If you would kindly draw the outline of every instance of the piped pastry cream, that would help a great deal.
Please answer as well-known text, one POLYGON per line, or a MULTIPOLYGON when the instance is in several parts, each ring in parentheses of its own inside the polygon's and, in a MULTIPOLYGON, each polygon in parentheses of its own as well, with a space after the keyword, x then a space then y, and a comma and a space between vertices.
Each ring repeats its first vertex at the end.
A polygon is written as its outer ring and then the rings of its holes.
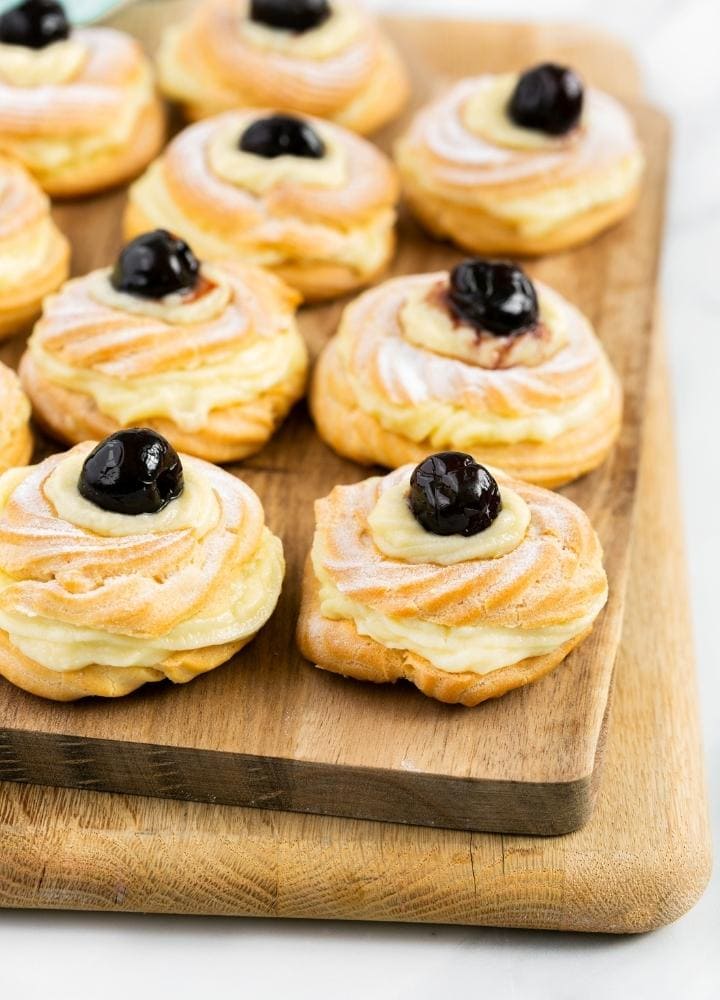
POLYGON ((29 48, 21 45, 0 43, 0 81, 15 87, 32 87, 62 84, 70 82, 81 72, 88 55, 88 48, 79 38, 75 37, 57 41, 41 49, 29 48))
POLYGON ((39 313, 44 296, 58 288, 68 275, 70 249, 67 241, 53 222, 47 197, 21 164, 0 155, 0 339, 24 330, 39 313))
POLYGON ((620 383, 586 317, 556 292, 539 282, 532 283, 520 269, 500 262, 466 261, 452 271, 396 278, 366 292, 344 310, 337 334, 327 343, 316 366, 311 389, 311 409, 319 434, 340 454, 362 463, 394 467, 417 460, 434 449, 460 449, 525 480, 554 487, 588 472, 604 460, 619 433, 621 413, 620 383))
POLYGON ((47 192, 55 196, 82 195, 120 183, 139 173, 158 151, 164 139, 164 115, 154 88, 154 80, 150 64, 136 40, 120 32, 105 28, 72 29, 64 18, 60 4, 51 30, 45 27, 52 22, 43 18, 42 5, 25 2, 0 18, 0 151, 22 162, 47 192), (46 29, 54 32, 43 38, 46 29), (55 30, 62 21, 62 31, 55 30))
POLYGON ((21 387, 19 379, 13 370, 0 362, 0 474, 11 467, 25 465, 29 460, 32 452, 33 442, 29 424, 30 418, 30 404, 21 387))
POLYGON ((410 507, 407 477, 401 476, 385 483, 373 508, 367 516, 367 523, 375 546, 386 556, 410 563, 433 563, 439 565, 451 565, 472 559, 497 558, 510 552, 520 544, 525 536, 530 520, 530 509, 521 495, 508 486, 501 487, 501 508, 495 520, 484 530, 470 537, 458 534, 439 536, 424 529, 413 515, 410 507))
POLYGON ((104 436, 120 428, 142 423, 156 428, 180 449, 211 461, 238 460, 260 449, 304 391, 308 360, 305 345, 293 317, 299 296, 274 276, 259 269, 231 263, 201 264, 187 245, 162 231, 144 235, 124 249, 115 269, 102 269, 67 283, 58 295, 49 298, 20 365, 21 375, 38 418, 52 434, 71 443, 104 436))
POLYGON ((130 189, 124 232, 130 237, 159 225, 188 240, 200 255, 209 260, 232 259, 269 268, 311 300, 336 296, 365 285, 385 267, 394 249, 395 204, 398 194, 397 176, 388 160, 372 144, 329 122, 255 110, 230 112, 191 126, 177 136, 160 157, 130 189))
POLYGON ((316 505, 316 531, 304 579, 298 638, 302 653, 320 668, 376 683, 408 679, 426 694, 441 701, 471 706, 533 681, 555 668, 589 633, 608 596, 600 543, 584 513, 564 497, 478 466, 469 455, 451 452, 428 457, 416 469, 406 465, 390 475, 336 488, 316 505))
POLYGON ((323 155, 318 158, 293 156, 289 154, 266 158, 238 148, 238 123, 234 118, 223 128, 219 129, 208 146, 208 167, 220 179, 257 195, 262 195, 283 183, 306 184, 316 188, 340 188, 346 183, 348 176, 347 151, 322 123, 317 123, 316 132, 324 147, 323 155))
POLYGON ((362 135, 375 130, 399 114, 408 96, 408 81, 396 50, 365 10, 353 0, 312 1, 205 0, 195 6, 186 20, 165 30, 157 57, 160 85, 167 96, 181 104, 188 117, 195 120, 233 109, 245 107, 274 107, 290 112, 324 117, 362 135))
POLYGON ((396 159, 411 208, 428 230, 475 253, 535 255, 553 252, 583 243, 627 215, 637 200, 645 161, 629 114, 612 96, 584 86, 572 71, 548 63, 521 74, 486 75, 460 81, 447 93, 420 111, 396 146, 396 159))
POLYGON ((17 686, 48 699, 69 700, 93 695, 116 698, 146 683, 168 679, 182 684, 226 661, 251 640, 273 612, 285 574, 281 541, 266 528, 260 500, 241 480, 198 459, 176 454, 159 434, 143 429, 122 432, 95 446, 87 442, 34 466, 11 470, 0 477, 0 673, 17 686))

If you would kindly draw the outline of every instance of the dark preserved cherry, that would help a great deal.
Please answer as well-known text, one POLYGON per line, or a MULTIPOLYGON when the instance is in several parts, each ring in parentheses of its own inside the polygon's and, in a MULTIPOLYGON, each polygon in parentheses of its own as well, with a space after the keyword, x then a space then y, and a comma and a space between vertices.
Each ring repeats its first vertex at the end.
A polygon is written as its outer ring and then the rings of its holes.
POLYGON ((186 293, 196 289, 200 274, 200 263, 188 245, 165 230, 159 229, 138 236, 126 245, 120 254, 111 275, 111 284, 118 291, 129 293, 144 298, 157 299, 173 293, 186 293))
POLYGON ((279 114, 256 120, 245 130, 240 139, 239 148, 243 151, 266 158, 274 158, 284 155, 306 158, 319 159, 325 155, 325 143, 309 123, 295 116, 279 114))
POLYGON ((318 27, 330 17, 331 8, 327 0, 252 0, 250 7, 250 16, 253 21, 261 23, 271 27, 301 33, 318 27))
POLYGON ((506 336, 520 333, 535 326, 538 320, 538 300, 533 284, 521 268, 508 262, 471 259, 456 266, 451 272, 448 298, 452 309, 458 319, 473 326, 480 332, 486 331, 497 336, 506 336))
POLYGON ((159 512, 183 492, 183 471, 179 456, 163 436, 148 428, 124 429, 111 435, 98 444, 84 462, 78 484, 80 494, 101 509, 121 514, 134 515, 159 512))
POLYGON ((414 516, 424 529, 436 535, 453 535, 472 536, 488 528, 496 519, 503 507, 497 482, 484 466, 477 463, 470 455, 459 452, 442 452, 430 456, 418 465, 412 473, 410 484, 409 505, 414 516))
POLYGON ((70 26, 62 4, 53 0, 25 0, 5 11, 0 17, 0 42, 5 44, 23 46, 39 50, 55 42, 67 39, 70 33, 70 26))
POLYGON ((563 135, 575 127, 581 117, 584 94, 583 84, 579 76, 571 69, 553 63, 546 63, 537 66, 522 74, 511 97, 508 109, 509 116, 517 125, 541 131, 551 135, 563 135))

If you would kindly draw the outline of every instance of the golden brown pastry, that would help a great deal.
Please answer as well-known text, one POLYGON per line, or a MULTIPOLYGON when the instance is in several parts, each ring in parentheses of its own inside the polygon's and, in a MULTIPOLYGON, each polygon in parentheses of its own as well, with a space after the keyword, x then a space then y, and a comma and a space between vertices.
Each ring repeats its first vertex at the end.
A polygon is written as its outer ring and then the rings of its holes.
POLYGON ((131 187, 125 223, 126 234, 130 237, 159 225, 190 241, 198 254, 207 259, 232 259, 268 267, 311 300, 337 296, 368 283, 385 267, 393 251, 397 179, 390 163, 372 144, 328 122, 255 110, 231 112, 197 123, 178 135, 145 174, 131 187))
POLYGON ((55 225, 51 217, 48 199, 22 166, 6 157, 0 156, 0 339, 13 335, 28 326, 40 311, 43 297, 58 288, 68 275, 70 250, 68 242, 55 225))
POLYGON ((10 368, 0 362, 0 473, 14 466, 25 465, 29 460, 32 453, 33 443, 29 425, 30 413, 30 404, 22 390, 18 377, 10 368))
POLYGON ((157 58, 160 83, 166 95, 182 104, 187 115, 194 120, 241 107, 269 107, 327 118, 355 132, 367 134, 394 118, 402 108, 408 95, 408 82, 396 51, 371 17, 352 0, 202 0, 184 22, 166 29, 157 58))
POLYGON ((396 278, 365 292, 345 309, 338 332, 326 346, 316 366, 311 389, 311 409, 320 436, 341 455, 366 464, 377 463, 391 467, 417 461, 434 449, 462 450, 529 482, 554 487, 588 472, 604 460, 619 433, 621 414, 620 383, 586 317, 556 292, 539 282, 532 283, 520 268, 501 262, 469 260, 446 272, 396 278))
POLYGON ((541 255, 582 244, 627 215, 637 201, 644 160, 629 114, 613 97, 594 89, 585 90, 574 72, 548 63, 523 74, 486 75, 461 81, 446 94, 420 111, 396 146, 396 158, 408 202, 416 216, 432 234, 452 240, 471 252, 482 254, 541 255))
POLYGON ((90 696, 121 697, 146 683, 169 679, 182 684, 228 660, 252 639, 273 612, 285 572, 281 542, 265 526, 262 505, 252 490, 237 478, 198 459, 177 455, 164 439, 150 430, 123 431, 95 447, 89 441, 32 467, 9 470, 0 479, 0 674, 19 687, 42 697, 64 701, 90 696))
POLYGON ((566 498, 477 465, 470 456, 452 452, 428 457, 416 469, 407 465, 386 476, 336 488, 316 505, 316 528, 311 557, 305 572, 298 636, 302 654, 322 669, 376 683, 407 679, 427 695, 440 701, 472 706, 535 680, 554 669, 589 633, 608 596, 600 544, 585 514, 566 498))
POLYGON ((120 183, 139 173, 160 149, 164 136, 164 113, 155 92, 151 66, 135 40, 120 32, 105 28, 71 29, 59 4, 52 3, 54 10, 52 18, 37 0, 27 0, 0 18, 0 151, 20 159, 50 195, 63 197, 87 194, 120 183))
POLYGON ((58 294, 48 298, 21 363, 21 375, 38 420, 53 435, 70 443, 103 437, 118 429, 144 423, 166 436, 179 449, 210 461, 227 462, 243 458, 261 449, 293 405, 304 393, 307 369, 307 350, 293 318, 299 296, 273 275, 258 268, 227 262, 201 265, 188 246, 162 230, 140 236, 123 250, 114 269, 101 269, 67 283, 58 294))

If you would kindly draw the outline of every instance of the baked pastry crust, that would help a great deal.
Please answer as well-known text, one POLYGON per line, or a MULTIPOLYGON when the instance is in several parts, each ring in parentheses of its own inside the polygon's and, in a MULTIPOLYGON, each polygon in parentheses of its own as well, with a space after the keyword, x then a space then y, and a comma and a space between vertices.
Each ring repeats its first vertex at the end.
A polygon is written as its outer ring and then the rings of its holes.
POLYGON ((22 165, 0 155, 0 339, 11 336, 27 327, 38 314, 44 296, 58 288, 68 275, 70 251, 68 242, 51 219, 48 199, 22 165))
POLYGON ((166 679, 183 684, 225 662, 250 641, 271 614, 278 597, 284 567, 280 542, 266 529, 260 500, 243 482, 215 467, 183 455, 183 464, 205 479, 218 505, 218 519, 199 528, 186 524, 167 530, 139 528, 137 534, 105 535, 86 525, 68 520, 50 497, 47 482, 69 456, 86 456, 93 444, 86 443, 65 454, 52 456, 40 465, 7 474, 18 477, 16 484, 3 485, 3 509, 0 515, 0 564, 8 579, 0 592, 0 614, 4 622, 29 621, 42 638, 46 632, 58 658, 65 647, 85 643, 88 631, 135 644, 141 654, 146 644, 158 643, 167 653, 151 665, 111 665, 92 662, 75 669, 38 662, 7 629, 0 628, 0 675, 28 692, 53 700, 67 701, 89 696, 118 697, 148 683, 166 679), (198 620, 191 633, 208 634, 208 620, 224 641, 188 649, 186 636, 175 649, 168 639, 179 626, 198 620), (226 609, 239 600, 247 617, 233 640, 228 639, 226 609), (241 590, 232 589, 242 572, 241 590), (272 568, 258 581, 268 564, 272 568))
POLYGON ((643 159, 631 120, 620 104, 607 94, 591 89, 587 91, 584 123, 571 134, 534 149, 516 149, 494 141, 492 136, 478 134, 469 127, 465 116, 468 102, 497 79, 489 75, 460 81, 449 92, 420 111, 396 146, 396 157, 407 202, 419 221, 434 236, 450 239, 471 252, 486 255, 539 256, 583 244, 630 214, 639 196, 643 159))
POLYGON ((181 104, 187 117, 196 120, 236 108, 273 106, 282 110, 326 118, 360 134, 369 134, 397 116, 408 98, 408 82, 395 47, 382 33, 374 20, 352 2, 335 2, 336 13, 329 24, 294 37, 289 33, 252 25, 250 31, 246 30, 248 0, 203 0, 183 23, 166 29, 157 56, 159 80, 165 95, 181 104), (348 35, 338 23, 338 6, 345 23, 349 15, 354 22, 348 35), (317 48, 319 39, 320 55, 308 50, 308 40, 317 48), (272 47, 273 35, 279 41, 272 47))
POLYGON ((12 467, 26 464, 32 454, 33 442, 29 424, 30 414, 30 404, 22 390, 18 377, 12 370, 0 362, 0 473, 12 467))
POLYGON ((190 324, 125 310, 95 300, 94 283, 103 280, 101 271, 67 283, 59 294, 49 299, 20 365, 21 379, 32 401, 36 420, 53 436, 72 444, 91 439, 101 439, 119 429, 141 423, 161 433, 179 450, 213 462, 239 461, 261 449, 305 390, 308 353, 293 320, 298 295, 272 275, 259 269, 226 262, 213 268, 211 273, 228 288, 228 300, 218 313, 190 324), (227 367, 230 354, 252 358, 258 380, 257 391, 250 380, 234 402, 220 396, 217 405, 205 403, 200 414, 182 409, 184 378, 188 370, 199 374, 206 367, 209 383, 231 382, 235 376, 227 367), (110 406, 104 386, 117 384, 112 380, 136 379, 137 391, 126 420, 110 406), (256 357, 265 344, 270 344, 266 372, 256 357), (167 392, 173 395, 172 405, 177 412, 167 412, 167 392), (154 379, 163 379, 161 390, 154 390, 154 379), (173 377, 177 384, 177 393, 171 393, 173 377), (63 365, 60 373, 52 366, 63 365))
POLYGON ((107 28, 76 29, 71 36, 72 43, 82 48, 80 63, 70 71, 68 79, 31 86, 19 86, 0 75, 0 151, 22 161, 49 195, 60 197, 81 196, 123 183, 136 176, 161 149, 165 135, 165 118, 162 105, 156 94, 149 62, 136 41, 123 33, 107 28))
POLYGON ((417 463, 436 449, 469 451, 480 461, 506 470, 511 475, 547 487, 557 487, 597 467, 607 457, 619 433, 622 407, 622 388, 586 318, 556 293, 545 290, 561 308, 571 333, 569 341, 543 365, 489 370, 408 343, 403 332, 401 310, 412 290, 447 281, 447 274, 436 274, 396 278, 364 293, 345 309, 337 335, 326 345, 315 367, 310 392, 311 411, 320 436, 338 453, 362 464, 379 464, 392 468, 411 462, 417 463), (552 416, 572 404, 580 406, 595 393, 598 405, 552 436, 545 438, 515 437, 501 440, 503 421, 552 416), (452 407, 457 418, 446 427, 429 411, 434 405, 452 407), (472 416, 492 423, 491 431, 479 431, 474 437, 465 425, 472 416), (414 412, 418 414, 416 436, 411 436, 414 412), (393 415, 385 416, 385 408, 392 407, 393 415))
POLYGON ((303 596, 298 625, 298 642, 302 654, 320 669, 358 680, 381 684, 407 680, 427 696, 448 704, 458 704, 471 707, 538 680, 556 668, 591 632, 589 628, 548 655, 529 658, 483 675, 468 671, 452 673, 435 666, 426 659, 410 651, 388 648, 371 638, 359 634, 352 621, 327 619, 321 614, 318 583, 309 560, 303 578, 303 596))
MULTIPOLYGON (((316 545, 319 537, 323 553, 316 558, 342 595, 409 625, 419 621, 454 627, 473 625, 530 629, 596 616, 606 600, 607 586, 599 540, 583 512, 563 496, 496 474, 497 482, 518 492, 531 508, 531 519, 527 535, 516 549, 499 558, 468 561, 449 566, 409 563, 385 556, 375 545, 366 520, 381 491, 410 473, 410 466, 381 479, 373 478, 351 486, 339 486, 316 504, 316 545)), ((435 700, 471 706, 537 680, 558 666, 591 632, 592 621, 553 650, 483 673, 442 669, 416 652, 387 646, 368 635, 359 634, 353 619, 325 617, 322 610, 320 584, 311 559, 306 563, 297 636, 302 654, 320 668, 361 680, 383 683, 406 679, 435 700)))
POLYGON ((299 291, 307 301, 335 297, 368 284, 384 270, 394 250, 395 203, 398 195, 398 181, 391 163, 370 143, 335 125, 315 119, 308 120, 340 154, 343 174, 340 184, 314 184, 290 175, 260 193, 216 174, 209 151, 221 136, 236 130, 238 137, 250 123, 273 112, 255 110, 226 113, 192 125, 179 134, 130 190, 124 222, 125 235, 130 238, 157 227, 166 228, 187 240, 199 256, 209 260, 234 259, 266 267, 299 291))

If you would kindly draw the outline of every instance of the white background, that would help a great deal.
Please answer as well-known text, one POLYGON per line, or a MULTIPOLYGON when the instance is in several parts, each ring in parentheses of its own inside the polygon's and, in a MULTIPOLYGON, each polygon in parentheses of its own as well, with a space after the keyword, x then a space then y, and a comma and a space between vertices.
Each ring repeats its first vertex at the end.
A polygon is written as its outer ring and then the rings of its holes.
MULTIPOLYGON (((0 998, 11 1000, 107 1000, 156 998, 178 1000, 235 997, 339 998, 436 1000, 458 995, 559 1000, 590 1000, 611 995, 638 1000, 718 1000, 720 996, 720 880, 716 877, 699 905, 674 925, 644 937, 622 938, 465 928, 7 912, 0 912, 0 998)), ((720 646, 717 623, 718 570, 720 566, 720 169, 720 0, 386 0, 375 5, 400 12, 574 20, 606 27, 630 42, 644 67, 649 95, 675 117, 676 152, 664 269, 664 299, 669 338, 700 671, 702 709, 716 843, 720 822, 720 646)))

